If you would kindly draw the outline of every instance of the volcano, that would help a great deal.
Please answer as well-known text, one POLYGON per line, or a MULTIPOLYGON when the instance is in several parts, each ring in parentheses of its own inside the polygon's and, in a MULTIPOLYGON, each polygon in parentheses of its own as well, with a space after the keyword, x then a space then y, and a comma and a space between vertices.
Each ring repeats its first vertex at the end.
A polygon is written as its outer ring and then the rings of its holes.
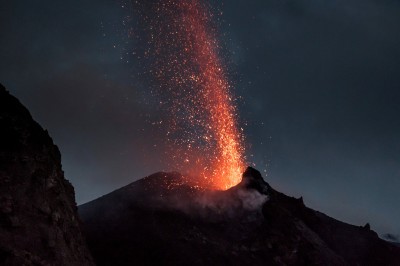
POLYGON ((257 170, 250 167, 242 174, 242 181, 237 185, 225 191, 206 190, 190 185, 185 177, 178 173, 156 173, 83 205, 79 206, 79 213, 83 222, 89 247, 98 265, 329 265, 400 265, 400 248, 379 238, 376 232, 371 230, 369 224, 358 226, 346 224, 305 206, 302 198, 289 197, 275 190, 265 181, 257 170))
POLYGON ((242 174, 241 182, 227 190, 213 190, 194 182, 195 178, 174 172, 168 173, 160 172, 146 177, 79 207, 77 213, 73 186, 65 179, 61 165, 61 155, 48 133, 34 121, 28 110, 0 85, 0 122, 2 136, 0 146, 0 265, 93 265, 92 255, 97 265, 400 265, 400 247, 379 238, 369 225, 357 226, 343 223, 305 206, 302 198, 297 199, 278 192, 266 182, 258 171, 250 167, 242 174))

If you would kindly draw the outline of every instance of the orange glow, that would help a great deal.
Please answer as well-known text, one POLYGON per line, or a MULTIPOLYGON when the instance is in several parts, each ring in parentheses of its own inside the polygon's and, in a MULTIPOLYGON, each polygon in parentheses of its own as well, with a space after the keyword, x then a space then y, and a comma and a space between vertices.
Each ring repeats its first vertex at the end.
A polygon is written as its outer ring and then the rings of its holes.
POLYGON ((148 35, 148 47, 144 54, 153 58, 151 71, 160 83, 158 90, 153 92, 163 99, 160 103, 167 112, 168 118, 163 125, 167 127, 166 136, 169 148, 167 155, 171 159, 170 166, 175 170, 187 172, 192 176, 199 176, 200 180, 196 180, 201 186, 219 189, 226 189, 239 183, 245 166, 244 157, 243 135, 237 125, 237 113, 235 101, 220 55, 221 49, 216 36, 216 28, 213 23, 214 13, 200 0, 163 0, 156 3, 141 4, 141 8, 149 8, 152 15, 143 15, 144 22, 148 35))

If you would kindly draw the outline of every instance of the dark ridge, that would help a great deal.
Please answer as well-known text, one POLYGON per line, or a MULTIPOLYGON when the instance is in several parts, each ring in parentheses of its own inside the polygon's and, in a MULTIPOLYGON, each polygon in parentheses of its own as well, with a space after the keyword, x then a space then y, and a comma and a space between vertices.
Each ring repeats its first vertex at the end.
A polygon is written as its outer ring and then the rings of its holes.
POLYGON ((73 187, 64 177, 61 165, 61 154, 46 131, 41 128, 32 118, 28 110, 14 97, 9 94, 4 87, 0 84, 0 126, 1 130, 0 143, 0 265, 93 265, 92 259, 87 248, 81 229, 80 220, 78 216, 73 187))

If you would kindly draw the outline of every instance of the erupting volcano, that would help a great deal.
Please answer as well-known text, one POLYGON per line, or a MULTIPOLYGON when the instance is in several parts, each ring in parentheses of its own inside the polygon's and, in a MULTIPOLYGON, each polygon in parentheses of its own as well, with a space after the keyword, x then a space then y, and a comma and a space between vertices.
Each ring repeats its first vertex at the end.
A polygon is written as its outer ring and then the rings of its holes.
POLYGON ((81 265, 85 266, 152 265, 327 265, 400 265, 400 248, 379 238, 369 225, 357 226, 343 223, 305 206, 302 198, 289 197, 277 191, 264 180, 260 172, 250 167, 243 173, 240 183, 226 190, 196 189, 184 182, 185 177, 178 173, 161 172, 145 177, 79 207, 79 217, 76 211, 73 186, 64 178, 61 166, 61 154, 46 131, 35 122, 28 111, 0 85, 0 125, 5 130, 0 145, 4 150, 0 154, 0 160, 5 167, 0 172, 0 248, 0 265, 81 265))
POLYGON ((183 1, 179 0, 167 1, 134 1, 134 5, 139 15, 141 22, 141 28, 145 31, 146 43, 145 55, 148 60, 148 71, 158 82, 157 88, 153 89, 153 95, 160 98, 161 109, 165 111, 167 117, 161 124, 166 128, 165 135, 167 142, 167 154, 171 161, 169 163, 171 168, 200 178, 196 183, 205 188, 227 189, 239 183, 245 165, 243 132, 238 127, 236 102, 221 55, 221 47, 218 41, 216 26, 213 20, 216 16, 206 4, 198 0, 183 1))

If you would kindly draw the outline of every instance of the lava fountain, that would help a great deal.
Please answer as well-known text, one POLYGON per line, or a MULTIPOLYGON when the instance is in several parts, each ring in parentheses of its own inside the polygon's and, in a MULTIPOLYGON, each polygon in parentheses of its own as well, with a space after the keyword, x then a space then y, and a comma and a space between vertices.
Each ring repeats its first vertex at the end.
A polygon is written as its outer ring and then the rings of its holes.
POLYGON ((239 130, 236 102, 225 70, 217 35, 217 28, 214 22, 217 17, 208 4, 200 0, 151 0, 149 1, 133 1, 134 8, 139 15, 146 42, 143 52, 149 63, 148 71, 157 81, 157 86, 152 92, 158 97, 161 108, 167 118, 160 122, 165 130, 168 149, 167 154, 171 160, 170 166, 179 171, 188 173, 192 176, 200 176, 199 186, 218 189, 226 189, 239 183, 245 166, 244 147, 244 139, 242 129, 239 130))

